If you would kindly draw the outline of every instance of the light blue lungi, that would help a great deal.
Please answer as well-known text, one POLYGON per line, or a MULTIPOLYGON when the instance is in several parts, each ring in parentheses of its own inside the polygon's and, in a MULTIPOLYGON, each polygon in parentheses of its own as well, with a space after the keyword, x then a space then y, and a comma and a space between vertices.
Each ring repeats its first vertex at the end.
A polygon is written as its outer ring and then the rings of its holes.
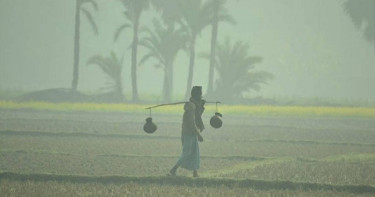
POLYGON ((192 134, 187 134, 183 133, 181 137, 182 145, 182 149, 183 147, 182 153, 178 161, 177 160, 177 164, 180 164, 181 167, 186 169, 189 170, 195 170, 199 169, 200 165, 200 157, 199 146, 198 141, 196 135, 192 134))

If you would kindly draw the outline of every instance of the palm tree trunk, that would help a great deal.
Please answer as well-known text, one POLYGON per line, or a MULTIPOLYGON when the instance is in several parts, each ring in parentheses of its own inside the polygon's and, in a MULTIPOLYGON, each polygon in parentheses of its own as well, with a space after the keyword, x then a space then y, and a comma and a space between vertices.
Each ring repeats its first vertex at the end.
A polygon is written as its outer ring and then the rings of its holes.
POLYGON ((167 61, 165 66, 166 66, 164 74, 163 91, 163 96, 164 96, 163 100, 166 102, 170 102, 171 100, 171 94, 172 90, 171 89, 172 85, 171 80, 171 74, 172 70, 171 69, 172 67, 170 61, 167 61))
POLYGON ((122 84, 121 71, 115 82, 116 84, 116 91, 119 96, 121 99, 122 101, 124 98, 122 91, 123 87, 122 89, 122 84))
POLYGON ((173 84, 174 76, 173 78, 174 73, 173 75, 174 70, 173 67, 173 63, 170 64, 169 75, 169 82, 170 86, 169 84, 170 94, 169 92, 170 96, 170 100, 172 100, 173 94, 173 84))
POLYGON ((209 79, 208 83, 207 94, 209 94, 213 92, 214 71, 215 66, 216 50, 217 39, 218 31, 218 9, 215 8, 214 11, 214 17, 212 25, 211 45, 210 63, 209 72, 209 79))
POLYGON ((79 61, 80 43, 80 4, 79 0, 76 0, 76 6, 75 21, 75 25, 74 44, 74 55, 73 74, 72 87, 72 91, 77 91, 78 82, 79 76, 79 61))
POLYGON ((194 72, 195 56, 195 44, 196 36, 197 35, 193 34, 190 47, 190 60, 188 76, 187 85, 185 96, 185 99, 189 99, 190 97, 191 90, 192 86, 192 81, 194 72))
POLYGON ((171 101, 170 98, 170 89, 169 84, 170 86, 169 79, 169 72, 167 68, 164 73, 163 91, 163 98, 164 96, 163 100, 166 102, 170 102, 171 101))
MULTIPOLYGON (((166 64, 168 69, 168 74, 169 90, 169 97, 168 95, 169 100, 168 102, 172 101, 173 93, 173 84, 174 76, 173 78, 174 72, 173 64, 174 62, 175 56, 174 56, 169 59, 166 60, 166 64)), ((174 31, 175 28, 174 23, 170 23, 172 24, 168 24, 168 31, 174 31)))
POLYGON ((137 58, 138 40, 138 33, 139 21, 139 17, 135 22, 133 29, 133 35, 132 50, 131 69, 132 88, 132 101, 134 102, 138 102, 139 100, 137 84, 137 58))

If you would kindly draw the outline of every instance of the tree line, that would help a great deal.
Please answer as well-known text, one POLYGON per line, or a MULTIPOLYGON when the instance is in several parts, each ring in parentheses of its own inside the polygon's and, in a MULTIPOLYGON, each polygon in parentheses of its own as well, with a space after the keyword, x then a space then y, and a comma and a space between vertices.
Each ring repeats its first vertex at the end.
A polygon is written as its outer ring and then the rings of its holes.
MULTIPOLYGON (((257 72, 251 71, 257 63, 262 61, 262 57, 253 57, 249 55, 249 44, 242 41, 233 42, 228 39, 223 42, 218 41, 219 23, 225 23, 236 24, 225 5, 227 0, 118 0, 123 6, 125 23, 118 27, 114 34, 115 42, 126 31, 132 32, 131 44, 131 63, 130 72, 132 92, 131 101, 136 102, 140 101, 137 79, 137 66, 146 64, 151 60, 158 62, 155 66, 164 70, 162 96, 164 101, 168 102, 172 100, 174 64, 175 59, 180 51, 185 51, 189 57, 186 91, 185 98, 189 98, 197 55, 207 59, 209 65, 208 84, 206 92, 208 97, 217 96, 229 100, 235 97, 241 97, 243 93, 252 89, 259 90, 260 84, 265 83, 273 76, 267 72, 257 72), (198 55, 195 49, 198 36, 206 28, 211 27, 211 41, 210 52, 198 55), (141 28, 143 22, 140 16, 150 9, 155 9, 161 16, 159 20, 156 16, 152 21, 153 27, 141 28), (138 57, 138 47, 144 47, 147 52, 142 57, 138 57), (215 81, 215 73, 219 74, 215 81)), ((76 0, 76 10, 74 44, 74 56, 72 90, 77 91, 79 77, 80 33, 81 13, 97 35, 98 29, 93 17, 94 12, 100 8, 95 0, 76 0)), ((121 73, 124 60, 123 56, 119 57, 112 51, 109 56, 94 55, 86 63, 98 66, 113 82, 110 88, 119 98, 124 98, 121 73)))
MULTIPOLYGON (((242 94, 251 90, 259 90, 261 85, 272 79, 273 75, 264 71, 253 72, 254 65, 261 62, 263 58, 250 56, 248 43, 241 41, 232 42, 229 38, 223 41, 218 40, 219 28, 220 23, 228 23, 232 25, 237 25, 226 6, 227 0, 118 0, 123 6, 125 23, 117 28, 114 34, 115 42, 126 31, 132 32, 131 45, 131 66, 130 71, 133 102, 139 102, 140 98, 138 93, 137 70, 138 65, 147 64, 150 59, 158 62, 155 66, 164 70, 162 96, 164 101, 168 102, 172 100, 174 61, 179 51, 185 51, 189 57, 187 81, 185 98, 189 98, 197 55, 196 48, 197 39, 203 29, 211 27, 211 34, 210 51, 198 56, 208 59, 209 69, 207 80, 207 97, 217 97, 229 101, 235 98, 241 98, 242 94), (161 19, 156 18, 152 20, 153 27, 139 28, 142 26, 141 15, 150 9, 157 10, 161 15, 161 19), (143 56, 138 58, 138 47, 144 47, 148 52, 143 56), (214 77, 215 73, 219 75, 214 77)), ((75 34, 74 39, 74 57, 72 90, 77 91, 79 75, 80 30, 81 14, 85 15, 95 34, 99 31, 91 14, 100 8, 95 0, 76 0, 75 34)), ((97 65, 107 75, 112 79, 113 84, 110 88, 119 98, 124 98, 122 83, 122 66, 125 61, 123 57, 117 57, 115 53, 111 51, 110 56, 95 55, 88 60, 87 64, 97 65)), ((360 28, 366 20, 371 23, 375 20, 371 12, 375 10, 375 1, 371 0, 358 1, 350 0, 343 5, 356 26, 360 28)), ((368 24, 364 33, 369 42, 374 40, 374 25, 368 24)))

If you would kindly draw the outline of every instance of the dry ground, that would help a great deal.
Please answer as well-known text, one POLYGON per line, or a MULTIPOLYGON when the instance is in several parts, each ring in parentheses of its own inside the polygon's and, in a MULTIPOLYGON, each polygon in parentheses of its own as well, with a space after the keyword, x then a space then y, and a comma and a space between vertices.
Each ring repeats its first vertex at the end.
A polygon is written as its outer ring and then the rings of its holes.
MULTIPOLYGON (((21 196, 27 193, 31 196, 99 196, 107 195, 144 196, 176 196, 175 194, 190 196, 198 194, 202 196, 337 196, 375 195, 373 193, 355 193, 351 191, 335 191, 336 185, 354 186, 358 185, 375 187, 375 122, 373 118, 337 117, 323 117, 319 116, 301 117, 224 115, 224 126, 218 130, 211 128, 208 123, 211 114, 206 114, 204 120, 207 129, 202 133, 205 141, 200 144, 201 160, 200 177, 215 180, 224 178, 231 180, 255 180, 273 182, 282 182, 314 184, 323 184, 332 189, 290 188, 270 188, 266 190, 255 187, 235 187, 223 185, 197 187, 193 186, 176 185, 148 183, 94 183, 59 181, 14 180, 7 178, 0 178, 0 196, 21 196)), ((144 133, 142 129, 146 115, 102 112, 65 112, 1 109, 0 114, 0 171, 22 174, 41 174, 86 176, 163 177, 176 160, 181 151, 180 138, 181 117, 174 115, 153 115, 159 129, 152 135, 144 133)), ((178 175, 191 177, 190 171, 180 170, 178 175)))

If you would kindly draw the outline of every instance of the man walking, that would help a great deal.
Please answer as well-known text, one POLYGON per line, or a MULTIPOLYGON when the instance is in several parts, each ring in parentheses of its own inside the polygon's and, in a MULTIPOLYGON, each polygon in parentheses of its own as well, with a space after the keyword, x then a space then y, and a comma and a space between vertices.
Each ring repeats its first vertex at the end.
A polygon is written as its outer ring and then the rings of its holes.
POLYGON ((193 171, 193 177, 198 177, 197 171, 200 166, 200 159, 199 146, 198 141, 202 142, 203 139, 200 133, 204 130, 204 125, 201 117, 204 111, 205 100, 202 99, 202 86, 194 86, 191 91, 191 97, 188 102, 184 104, 184 110, 182 126, 182 133, 181 137, 182 145, 182 153, 180 157, 175 165, 169 172, 169 176, 175 176, 178 168, 181 167, 193 171))

